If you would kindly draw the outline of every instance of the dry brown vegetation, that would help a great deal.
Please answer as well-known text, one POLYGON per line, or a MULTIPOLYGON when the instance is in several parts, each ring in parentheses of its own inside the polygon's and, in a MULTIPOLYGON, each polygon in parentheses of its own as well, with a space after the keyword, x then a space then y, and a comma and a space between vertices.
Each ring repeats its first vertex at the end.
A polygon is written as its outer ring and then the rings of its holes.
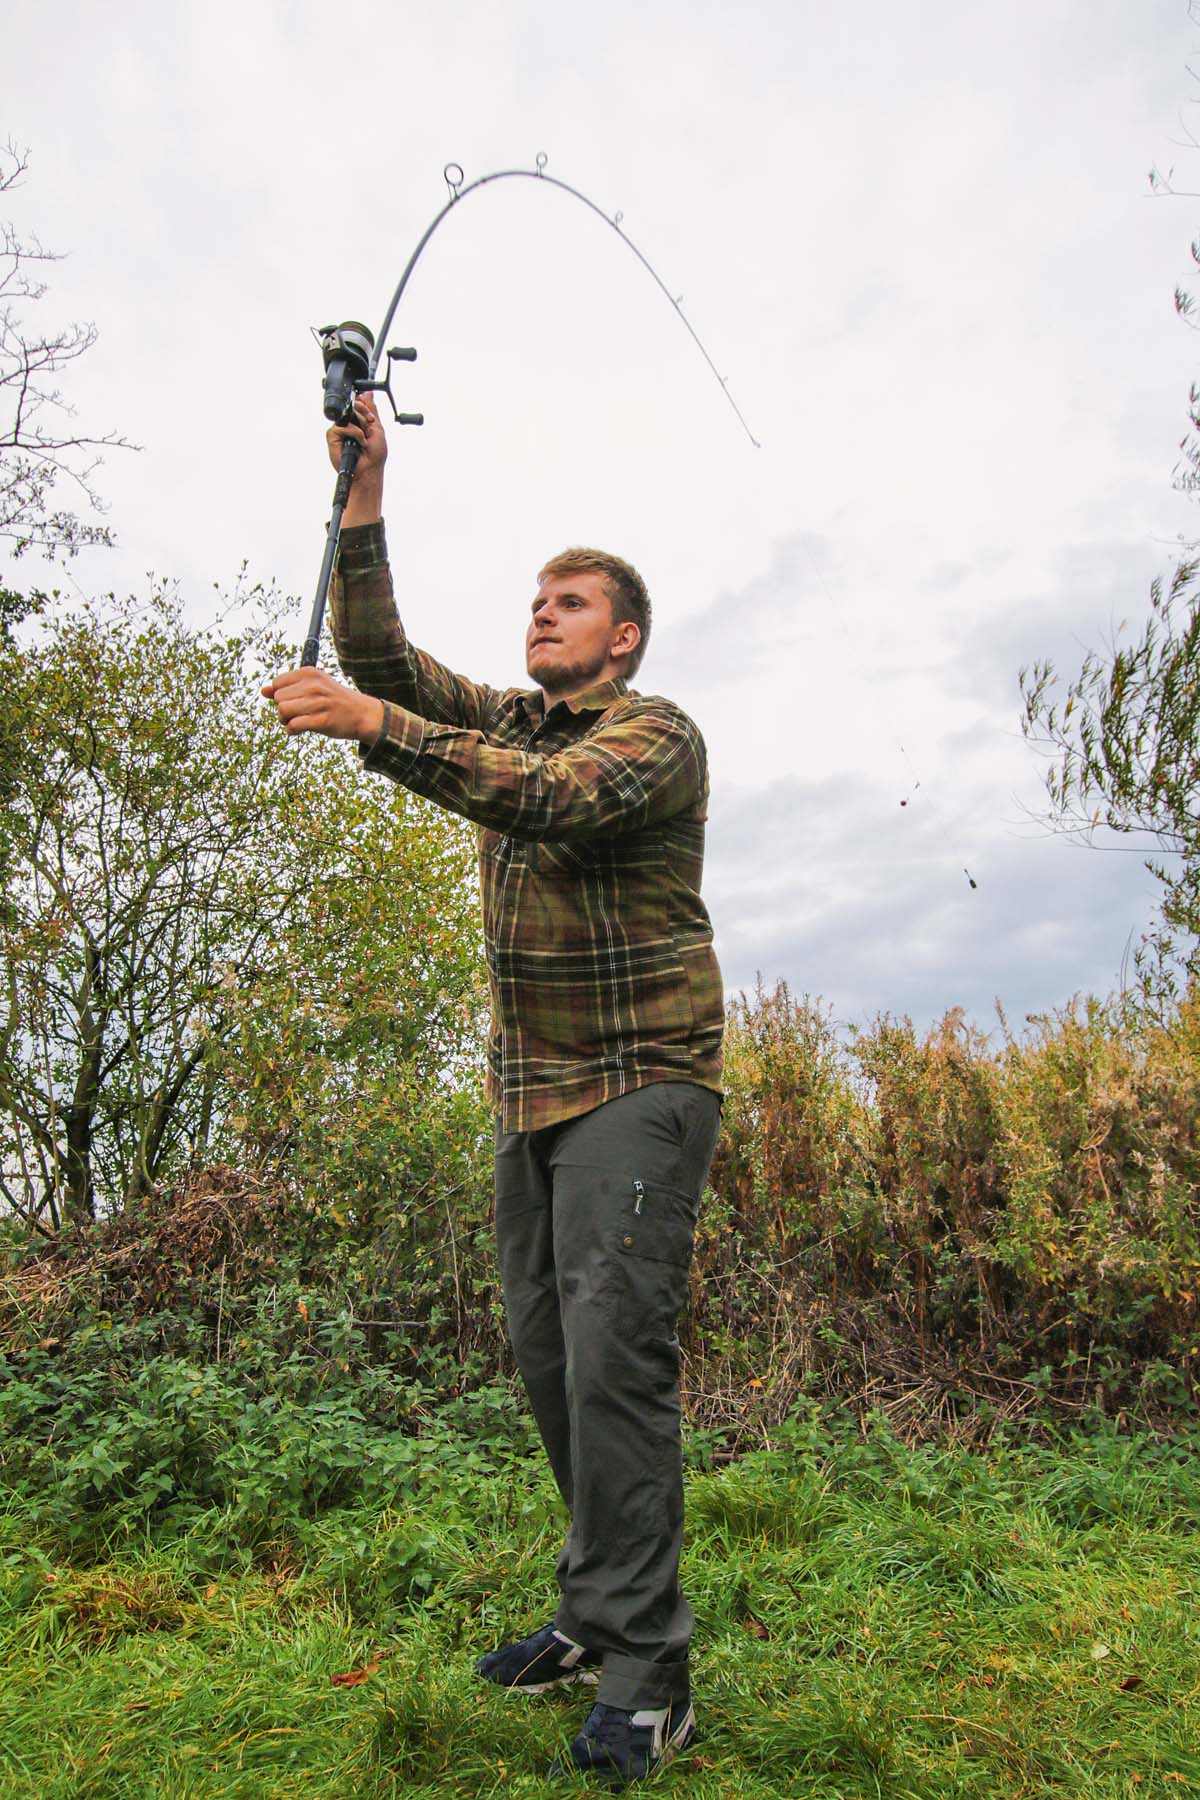
MULTIPOLYGON (((953 1012, 923 1038, 905 1021, 883 1020, 856 1035, 838 1032, 826 1010, 779 987, 743 998, 731 1008, 724 1128, 701 1221, 689 1316, 683 1329, 686 1399, 696 1426, 731 1430, 735 1442, 783 1419, 801 1395, 840 1396, 861 1414, 882 1410, 902 1433, 986 1436, 999 1418, 1117 1416, 1157 1425, 1193 1411, 1200 1346, 1200 1214, 1197 1131, 1200 1114, 1200 998, 1186 999, 1168 1026, 1146 1026, 1094 1003, 1035 1023, 1023 1038, 990 1041, 953 1012)), ((340 1357, 471 1386, 507 1368, 487 1213, 487 1138, 480 1131, 473 1178, 454 1196, 429 1192, 398 1216, 355 1207, 310 1164, 303 1185, 266 1159, 253 1171, 212 1168, 12 1264, 0 1316, 10 1343, 62 1344, 82 1319, 139 1321, 140 1343, 229 1361, 252 1321, 319 1361, 336 1316, 340 1357)), ((453 1127, 461 1156, 462 1104, 453 1127)))

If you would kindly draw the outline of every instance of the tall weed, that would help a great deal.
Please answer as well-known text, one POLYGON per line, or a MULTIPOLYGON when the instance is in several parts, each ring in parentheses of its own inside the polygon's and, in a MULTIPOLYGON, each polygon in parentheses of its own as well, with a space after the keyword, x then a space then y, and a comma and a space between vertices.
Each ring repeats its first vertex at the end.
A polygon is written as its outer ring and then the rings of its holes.
MULTIPOLYGON (((828 1009, 777 986, 737 1000, 729 1012, 724 1125, 700 1219, 689 1309, 680 1327, 694 1462, 706 1467, 784 1421, 804 1398, 847 1401, 861 1420, 880 1411, 904 1434, 988 1436, 1004 1421, 1135 1419, 1156 1426, 1193 1414, 1200 1352, 1200 994, 1190 995, 1165 1025, 1090 1001, 990 1040, 953 1012, 925 1035, 891 1017, 855 1033, 838 1028, 828 1009)), ((313 1410, 310 1446, 275 1445, 271 1493, 282 1480, 299 1515, 364 1479, 362 1459, 341 1460, 361 1421, 413 1433, 430 1401, 501 1390, 511 1374, 487 1205, 489 1154, 482 1101, 466 1074, 455 1088, 397 1099, 395 1149, 372 1137, 353 1192, 346 1185, 353 1133, 307 1134, 303 1162, 284 1170, 264 1143, 258 1168, 215 1167, 47 1243, 0 1231, 0 1399, 9 1457, 32 1479, 40 1470, 90 1505, 104 1495, 152 1513, 242 1460, 241 1480, 221 1488, 221 1504, 251 1508, 270 1439, 271 1407, 282 1397, 313 1410)))

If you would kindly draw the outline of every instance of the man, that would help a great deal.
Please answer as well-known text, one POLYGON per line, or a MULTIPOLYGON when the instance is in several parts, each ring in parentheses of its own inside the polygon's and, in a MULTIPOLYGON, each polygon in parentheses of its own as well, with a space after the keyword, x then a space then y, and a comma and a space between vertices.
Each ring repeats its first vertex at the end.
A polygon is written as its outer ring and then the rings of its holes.
POLYGON ((595 551, 566 551, 542 570, 525 641, 532 690, 496 690, 459 677, 408 642, 396 617, 381 513, 386 442, 374 403, 364 397, 354 425, 328 433, 335 467, 347 434, 362 445, 345 517, 330 610, 337 653, 357 692, 317 669, 290 671, 264 687, 287 729, 357 739, 364 764, 474 822, 479 829, 482 904, 491 1004, 487 1086, 496 1111, 496 1232, 510 1339, 571 1524, 556 1567, 560 1600, 553 1624, 480 1660, 478 1673, 505 1688, 536 1693, 561 1682, 598 1681, 597 1705, 558 1769, 588 1769, 616 1788, 670 1759, 694 1735, 687 1653, 693 1620, 677 1581, 683 1519, 676 1319, 686 1293, 696 1213, 719 1127, 723 996, 708 917, 699 895, 707 785, 705 746, 693 723, 671 702, 629 688, 650 634, 650 603, 639 575, 620 559, 595 551))

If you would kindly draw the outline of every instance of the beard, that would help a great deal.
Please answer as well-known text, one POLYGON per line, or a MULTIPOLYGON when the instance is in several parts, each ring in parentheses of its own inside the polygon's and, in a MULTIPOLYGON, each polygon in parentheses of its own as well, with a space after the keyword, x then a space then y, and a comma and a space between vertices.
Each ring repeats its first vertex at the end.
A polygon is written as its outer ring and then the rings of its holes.
POLYGON ((558 694, 578 692, 590 685, 602 675, 608 664, 608 655, 606 651, 588 659, 580 659, 572 663, 559 664, 547 669, 540 677, 527 662, 527 672, 532 680, 537 681, 550 701, 558 694))

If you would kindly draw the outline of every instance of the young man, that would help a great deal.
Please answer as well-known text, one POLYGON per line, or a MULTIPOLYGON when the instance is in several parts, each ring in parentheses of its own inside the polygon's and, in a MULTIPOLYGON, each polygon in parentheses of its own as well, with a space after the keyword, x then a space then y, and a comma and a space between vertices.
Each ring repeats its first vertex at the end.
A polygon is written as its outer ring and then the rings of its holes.
POLYGON ((483 1656, 477 1672, 503 1687, 535 1694, 556 1683, 598 1682, 597 1703, 561 1767, 591 1770, 612 1787, 640 1777, 684 1747, 695 1731, 687 1661, 693 1619, 677 1580, 683 1521, 677 1316, 686 1295, 697 1207, 718 1133, 724 1004, 708 916, 699 894, 708 781, 704 745, 693 723, 669 701, 629 689, 649 637, 650 603, 640 576, 619 558, 593 551, 565 551, 542 570, 525 640, 532 690, 495 690, 458 676, 409 643, 396 616, 381 517, 386 438, 372 401, 362 400, 356 426, 328 433, 335 467, 344 434, 361 441, 330 602, 334 639, 342 667, 358 691, 313 668, 284 673, 265 687, 287 729, 357 739, 364 764, 474 822, 479 831, 482 903, 491 1004, 487 1086, 496 1111, 496 1230, 508 1325, 516 1359, 571 1523, 556 1567, 560 1598, 555 1620, 525 1640, 483 1656))

